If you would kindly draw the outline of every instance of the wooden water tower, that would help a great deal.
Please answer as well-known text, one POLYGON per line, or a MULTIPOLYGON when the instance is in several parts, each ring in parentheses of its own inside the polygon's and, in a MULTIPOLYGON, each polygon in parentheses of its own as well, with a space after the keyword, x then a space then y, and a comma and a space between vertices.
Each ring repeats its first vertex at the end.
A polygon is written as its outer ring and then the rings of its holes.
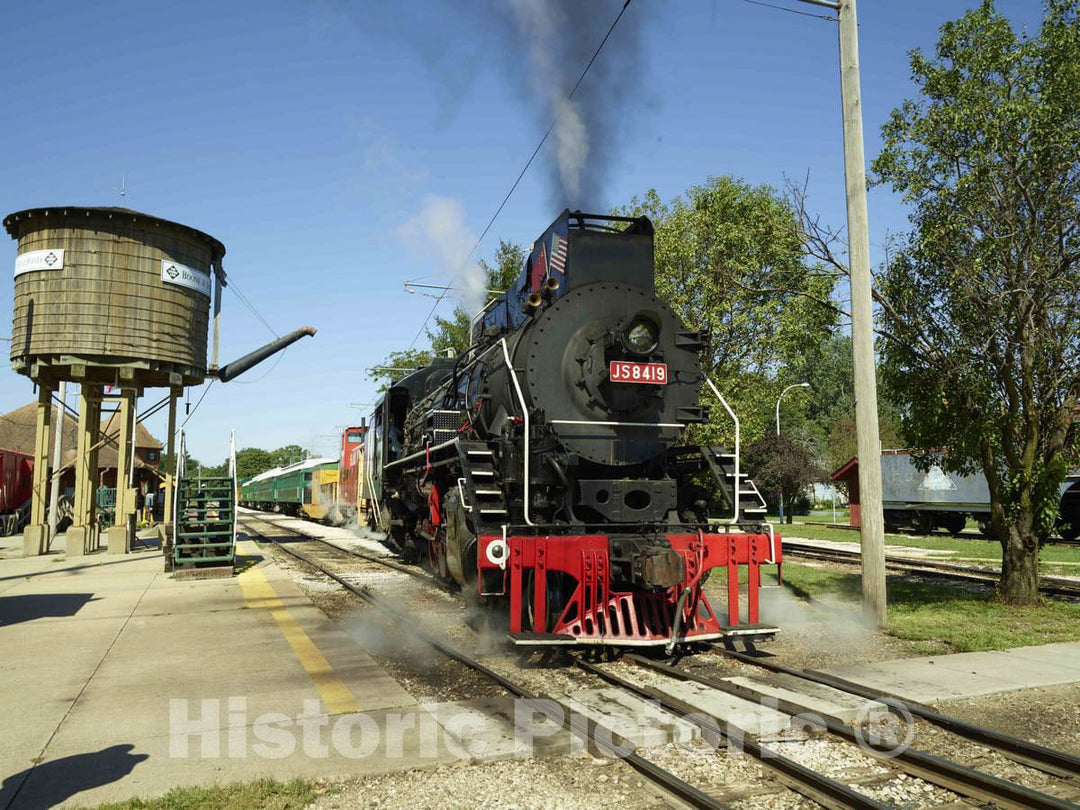
MULTIPOLYGON (((67 554, 72 557, 100 547, 95 504, 98 448, 110 443, 118 449, 115 525, 108 530, 110 553, 126 553, 134 536, 135 492, 130 486, 134 454, 135 404, 146 388, 167 387, 169 392, 153 410, 168 401, 168 455, 175 454, 176 402, 184 387, 202 384, 209 373, 226 382, 314 330, 311 326, 296 330, 225 366, 217 365, 221 295, 227 281, 221 262, 226 250, 220 240, 193 228, 125 208, 68 207, 36 208, 14 213, 4 219, 5 230, 18 242, 14 286, 14 312, 10 360, 15 371, 31 378, 39 386, 31 518, 23 538, 26 555, 45 553, 50 539, 45 521, 52 392, 62 380, 80 383, 78 444, 75 462, 76 483, 72 525, 67 532, 67 554), (115 400, 119 416, 108 436, 100 433, 101 400, 115 400), (207 334, 211 316, 214 324, 211 363, 207 366, 207 334)), ((165 527, 171 525, 173 471, 166 470, 165 527)))
MULTIPOLYGON (((220 241, 196 229, 127 209, 70 207, 22 210, 5 218, 4 227, 18 243, 14 284, 14 312, 10 360, 15 371, 30 377, 39 388, 31 518, 23 539, 26 554, 42 554, 49 544, 45 505, 48 476, 48 451, 52 393, 61 380, 80 384, 79 419, 73 523, 67 534, 67 554, 77 556, 100 546, 95 511, 98 448, 110 443, 118 448, 116 520, 109 532, 109 551, 122 554, 130 548, 134 528, 135 492, 130 488, 136 401, 147 387, 168 387, 169 428, 168 453, 174 453, 176 401, 184 386, 201 385, 207 374, 206 351, 212 294, 214 298, 214 363, 216 367, 221 288, 226 284, 222 261, 226 249, 220 241), (101 400, 116 400, 119 413, 116 434, 100 436, 101 400)), ((170 504, 171 476, 166 476, 166 510, 170 504)))

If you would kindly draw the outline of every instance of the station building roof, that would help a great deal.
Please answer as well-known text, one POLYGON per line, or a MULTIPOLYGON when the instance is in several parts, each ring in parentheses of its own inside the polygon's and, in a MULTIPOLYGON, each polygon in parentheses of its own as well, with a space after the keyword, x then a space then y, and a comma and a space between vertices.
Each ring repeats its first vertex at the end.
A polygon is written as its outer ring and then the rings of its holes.
MULTIPOLYGON (((0 449, 18 452, 33 456, 34 451, 37 403, 31 403, 0 416, 0 449)), ((78 432, 77 420, 65 411, 63 421, 62 432, 64 451, 61 464, 67 465, 74 459, 78 432)), ((150 432, 141 421, 136 426, 136 449, 161 451, 162 445, 150 432)), ((99 468, 105 469, 115 467, 117 463, 117 448, 108 443, 99 448, 99 468)), ((50 448, 54 446, 59 418, 58 407, 53 405, 50 432, 50 448)), ((102 422, 101 431, 107 431, 118 415, 112 414, 102 422)), ((142 462, 136 457, 136 464, 142 467, 142 462)))

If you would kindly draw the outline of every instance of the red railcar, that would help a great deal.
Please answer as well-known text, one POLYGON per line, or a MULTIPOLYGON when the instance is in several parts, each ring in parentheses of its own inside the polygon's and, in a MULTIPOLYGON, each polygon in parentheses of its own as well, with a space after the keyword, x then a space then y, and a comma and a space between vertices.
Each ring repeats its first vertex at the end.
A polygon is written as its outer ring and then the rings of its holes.
POLYGON ((15 533, 25 525, 26 507, 31 497, 32 489, 33 457, 27 454, 12 450, 0 449, 0 536, 6 536, 15 533))
POLYGON ((338 489, 339 509, 346 520, 351 521, 363 504, 363 445, 367 427, 362 425, 346 427, 341 435, 339 462, 339 480, 338 489))

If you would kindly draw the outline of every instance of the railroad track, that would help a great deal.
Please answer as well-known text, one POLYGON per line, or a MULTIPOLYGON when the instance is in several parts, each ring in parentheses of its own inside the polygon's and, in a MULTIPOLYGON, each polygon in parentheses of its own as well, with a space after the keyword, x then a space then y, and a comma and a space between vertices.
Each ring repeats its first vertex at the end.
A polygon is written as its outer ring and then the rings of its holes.
POLYGON ((980 744, 994 749, 1017 761, 1051 774, 1075 778, 1080 777, 1080 757, 945 715, 929 707, 903 699, 895 695, 877 690, 814 670, 796 670, 766 660, 758 656, 731 650, 719 645, 712 645, 712 649, 719 654, 773 673, 794 676, 863 698, 879 702, 895 710, 907 713, 980 744))
MULTIPOLYGON (((819 673, 792 669, 714 645, 718 653, 769 670, 823 685, 885 705, 891 711, 918 717, 981 745, 995 750, 1020 763, 1062 780, 1058 787, 1068 798, 1051 794, 1015 783, 933 754, 910 747, 896 747, 887 743, 875 743, 869 736, 860 739, 855 727, 818 714, 814 719, 828 734, 858 745, 865 754, 881 757, 898 770, 968 798, 1002 807, 1019 808, 1076 808, 1073 799, 1080 798, 1080 757, 949 717, 929 708, 903 701, 897 697, 819 673)), ((628 654, 625 658, 642 667, 666 676, 695 682, 745 699, 756 699, 759 694, 741 685, 698 674, 635 654, 628 654)), ((807 716, 806 707, 776 697, 774 707, 787 714, 807 716)), ((666 699, 662 691, 651 689, 645 691, 664 705, 666 699)))
MULTIPOLYGON (((255 529, 251 533, 272 543, 279 549, 335 581, 348 591, 363 600, 393 621, 402 629, 448 658, 454 660, 493 682, 515 697, 534 703, 539 711, 543 711, 543 701, 562 707, 569 731, 585 743, 611 755, 618 755, 641 775, 670 794, 695 807, 710 808, 726 808, 723 803, 634 751, 627 754, 625 750, 626 742, 611 730, 586 720, 559 701, 541 696, 495 671, 474 658, 417 627, 414 618, 400 612, 387 600, 366 586, 353 582, 332 569, 325 561, 255 529)), ((347 556, 354 556, 380 563, 387 562, 368 555, 357 554, 325 539, 314 537, 272 521, 245 515, 238 520, 248 532, 252 522, 260 522, 305 538, 305 544, 321 544, 347 556)))
MULTIPOLYGON (((887 554, 885 558, 887 568, 896 571, 903 571, 950 579, 996 585, 1000 578, 1000 572, 996 569, 960 565, 953 563, 887 554)), ((861 552, 841 548, 831 549, 819 545, 784 539, 782 543, 785 556, 794 556, 825 561, 844 563, 857 563, 861 557, 861 552)), ((1080 582, 1061 577, 1041 576, 1039 591, 1050 596, 1080 598, 1080 582)))
MULTIPOLYGON (((568 656, 576 668, 606 683, 661 705, 665 710, 698 726, 704 741, 720 752, 733 740, 787 788, 826 807, 879 808, 887 806, 841 782, 807 767, 747 735, 721 717, 710 716, 658 688, 619 676, 579 655, 568 656)), ((533 701, 548 700, 469 655, 415 626, 415 616, 407 616, 381 595, 344 575, 321 554, 313 553, 308 544, 331 554, 342 565, 357 559, 403 572, 432 585, 441 584, 435 578, 392 560, 358 551, 258 516, 241 515, 241 524, 249 531, 252 523, 262 523, 304 540, 290 543, 255 529, 251 533, 274 543, 276 547, 340 584, 438 652, 486 678, 517 698, 533 701)), ((1075 807, 1070 801, 1013 783, 950 760, 910 748, 895 756, 883 745, 867 747, 851 726, 818 716, 823 732, 852 744, 859 742, 862 752, 879 758, 890 768, 925 781, 963 797, 1004 807, 1057 809, 1075 807)), ((817 673, 792 670, 718 647, 716 651, 751 664, 836 688, 885 705, 891 711, 903 710, 1001 752, 1018 762, 1070 781, 1080 776, 1080 758, 940 715, 934 711, 817 673)), ((695 807, 725 807, 718 798, 695 786, 637 752, 614 732, 569 710, 561 701, 554 700, 570 719, 568 729, 587 744, 623 760, 657 786, 695 807)), ((664 677, 690 681, 746 699, 761 698, 734 684, 702 676, 632 653, 624 659, 664 677)), ((776 707, 785 714, 805 716, 806 708, 780 701, 776 707)))
MULTIPOLYGON (((612 731, 572 711, 559 700, 538 695, 480 662, 473 657, 416 627, 414 617, 407 617, 370 588, 352 581, 328 564, 326 558, 297 548, 297 542, 279 543, 280 538, 252 528, 251 523, 261 523, 304 539, 303 545, 312 544, 336 553, 346 562, 350 556, 381 564, 392 562, 356 552, 325 539, 311 536, 291 527, 258 516, 242 515, 239 520, 244 530, 275 544, 277 548, 322 573, 387 616, 397 624, 439 652, 489 679, 517 698, 534 701, 551 701, 560 706, 570 719, 569 730, 585 742, 620 758, 656 785, 693 806, 710 808, 727 807, 723 802, 634 751, 626 752, 631 745, 612 731), (610 740, 619 740, 618 748, 611 748, 610 740)), ((788 788, 828 807, 858 808, 862 810, 881 810, 884 805, 827 776, 814 771, 737 733, 744 750, 756 758, 788 788)), ((723 749, 734 732, 722 721, 701 719, 696 722, 707 742, 719 751, 723 749)), ((584 670, 597 674, 583 658, 574 657, 575 663, 584 670)), ((692 719, 701 713, 675 710, 676 716, 692 719)), ((422 579, 435 581, 425 575, 422 579)))

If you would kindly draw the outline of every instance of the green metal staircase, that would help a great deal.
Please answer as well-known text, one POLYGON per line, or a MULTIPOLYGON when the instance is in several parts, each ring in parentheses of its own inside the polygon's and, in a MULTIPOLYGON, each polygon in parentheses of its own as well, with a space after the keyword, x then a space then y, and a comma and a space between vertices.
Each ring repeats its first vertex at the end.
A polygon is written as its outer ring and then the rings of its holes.
MULTIPOLYGON (((177 479, 172 555, 173 571, 211 568, 232 570, 235 557, 236 496, 236 475, 210 477, 200 476, 189 477, 179 464, 177 479)), ((183 436, 181 433, 181 452, 179 458, 183 460, 183 436)), ((230 467, 235 470, 234 462, 230 467)))

